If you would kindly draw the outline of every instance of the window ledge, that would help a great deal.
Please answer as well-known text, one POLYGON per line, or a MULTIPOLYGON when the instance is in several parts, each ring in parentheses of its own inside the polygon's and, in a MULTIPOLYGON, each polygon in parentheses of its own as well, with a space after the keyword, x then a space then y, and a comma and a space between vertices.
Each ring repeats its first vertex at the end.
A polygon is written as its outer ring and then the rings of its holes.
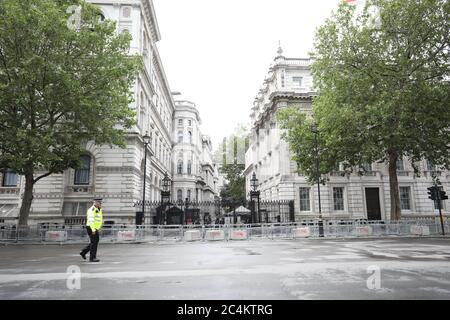
POLYGON ((71 193, 92 193, 93 191, 93 186, 89 185, 75 185, 73 186, 69 186, 66 188, 66 192, 71 193))
POLYGON ((18 195, 20 192, 20 188, 16 186, 10 186, 12 187, 6 186, 2 186, 4 187, 0 187, 0 194, 7 194, 18 195))

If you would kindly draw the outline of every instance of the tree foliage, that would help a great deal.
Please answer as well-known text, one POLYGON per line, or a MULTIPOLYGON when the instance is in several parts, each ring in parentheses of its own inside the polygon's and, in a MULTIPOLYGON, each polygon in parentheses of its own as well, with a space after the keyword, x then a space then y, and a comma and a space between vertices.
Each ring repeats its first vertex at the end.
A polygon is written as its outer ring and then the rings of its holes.
POLYGON ((139 56, 132 56, 128 54, 131 37, 128 33, 117 34, 115 22, 99 19, 100 12, 98 8, 81 0, 1 0, 0 8, 0 170, 10 169, 25 177, 26 183, 19 223, 26 224, 32 198, 32 186, 42 178, 80 165, 79 159, 88 141, 94 141, 97 145, 104 144, 124 146, 126 130, 134 124, 135 112, 129 108, 132 97, 131 87, 142 64, 139 56), (74 31, 67 26, 72 13, 67 10, 72 4, 81 6, 81 24, 74 31))
MULTIPOLYGON (((345 3, 341 4, 336 12, 317 31, 315 41, 313 72, 315 86, 320 95, 313 101, 313 113, 319 127, 321 144, 325 154, 321 155, 323 174, 335 166, 337 162, 342 162, 349 167, 380 161, 388 163, 391 195, 391 219, 400 219, 400 211, 396 163, 402 157, 409 160, 418 174, 417 162, 425 158, 437 165, 448 169, 450 165, 450 83, 449 52, 450 2, 443 0, 370 0, 361 14, 355 16, 354 7, 345 3), (371 8, 375 8, 378 15, 375 20, 371 8)), ((307 120, 299 116, 295 110, 286 110, 280 115, 284 128, 288 129, 287 138, 301 168, 307 172, 313 155, 308 152, 308 134, 303 126, 308 124, 307 120), (298 118, 297 122, 289 120, 298 118)))
POLYGON ((215 154, 216 162, 221 164, 220 167, 220 173, 224 175, 226 182, 225 186, 221 191, 221 198, 225 201, 240 203, 244 202, 246 198, 245 179, 243 172, 245 168, 245 155, 248 145, 248 132, 247 128, 239 124, 235 129, 233 134, 223 139, 225 140, 220 144, 218 149, 215 154))

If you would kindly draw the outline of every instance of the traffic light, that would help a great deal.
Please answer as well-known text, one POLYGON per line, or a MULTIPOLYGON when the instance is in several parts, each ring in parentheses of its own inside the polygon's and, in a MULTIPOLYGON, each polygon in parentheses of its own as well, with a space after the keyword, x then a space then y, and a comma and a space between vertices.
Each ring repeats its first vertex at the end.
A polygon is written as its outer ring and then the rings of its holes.
POLYGON ((447 200, 448 198, 448 196, 447 196, 445 191, 441 190, 438 192, 440 192, 439 197, 440 195, 439 199, 442 200, 447 200))
POLYGON ((437 193, 436 191, 438 190, 437 187, 434 186, 426 188, 430 191, 428 191, 429 196, 428 198, 432 200, 437 200, 437 193))

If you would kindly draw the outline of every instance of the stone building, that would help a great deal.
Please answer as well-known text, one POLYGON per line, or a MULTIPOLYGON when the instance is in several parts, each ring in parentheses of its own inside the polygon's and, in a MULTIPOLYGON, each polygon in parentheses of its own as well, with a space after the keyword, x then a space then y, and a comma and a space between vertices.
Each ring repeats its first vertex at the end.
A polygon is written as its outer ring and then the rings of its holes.
MULTIPOLYGON (((121 1, 101 0, 89 0, 101 8, 103 18, 117 21, 118 32, 130 32, 132 39, 130 46, 130 54, 138 53, 142 55, 144 60, 144 70, 139 74, 133 87, 134 101, 129 107, 136 111, 137 125, 128 131, 127 142, 125 149, 106 146, 98 146, 91 143, 86 144, 86 152, 82 157, 83 166, 76 170, 68 170, 61 174, 54 174, 39 181, 34 187, 34 197, 29 220, 29 224, 45 222, 66 223, 82 223, 86 215, 86 210, 92 203, 93 197, 103 197, 104 220, 125 223, 134 223, 135 213, 138 209, 133 206, 143 195, 144 167, 144 135, 150 136, 147 151, 145 199, 159 202, 163 176, 167 173, 171 179, 173 172, 172 160, 174 143, 173 134, 175 129, 174 118, 176 107, 157 47, 161 37, 152 0, 125 0, 121 1)), ((16 223, 19 212, 24 185, 24 179, 9 171, 0 173, 0 223, 16 223)), ((205 178, 205 183, 202 187, 202 197, 211 198, 211 193, 207 187, 213 186, 214 178, 210 176, 205 178)), ((196 130, 194 138, 200 142, 199 147, 206 148, 205 138, 196 130)), ((204 156, 196 161, 197 166, 203 165, 205 160, 204 156)), ((178 188, 176 180, 172 188, 178 188)))
MULTIPOLYGON (((297 172, 296 162, 292 161, 287 142, 281 139, 281 134, 276 117, 277 111, 285 107, 294 106, 308 114, 312 114, 312 98, 318 94, 314 91, 311 70, 312 61, 309 59, 285 58, 280 47, 277 55, 254 102, 251 113, 252 133, 251 143, 246 155, 246 189, 249 193, 251 175, 255 172, 259 181, 259 188, 262 200, 295 200, 295 214, 298 219, 318 216, 318 187, 309 185, 303 175, 297 172)), ((372 163, 365 166, 367 172, 362 176, 354 173, 349 176, 342 176, 341 167, 329 174, 330 181, 325 185, 321 185, 321 204, 323 216, 333 218, 366 218, 376 220, 390 218, 390 203, 389 180, 387 165, 383 163, 372 163)), ((424 159, 420 164, 421 176, 416 178, 409 160, 405 158, 397 162, 402 216, 433 216, 438 213, 432 201, 428 199, 427 189, 432 183, 431 177, 432 171, 436 172, 442 182, 444 191, 450 192, 450 173, 446 171, 441 172, 424 159)), ((444 213, 449 214, 450 204, 446 201, 443 202, 444 213)))
POLYGON ((175 111, 173 132, 174 146, 173 150, 174 158, 173 193, 173 199, 179 201, 187 200, 196 202, 214 201, 217 194, 218 172, 212 156, 212 146, 210 136, 203 135, 200 130, 201 119, 195 104, 185 100, 175 101, 176 108, 175 111))

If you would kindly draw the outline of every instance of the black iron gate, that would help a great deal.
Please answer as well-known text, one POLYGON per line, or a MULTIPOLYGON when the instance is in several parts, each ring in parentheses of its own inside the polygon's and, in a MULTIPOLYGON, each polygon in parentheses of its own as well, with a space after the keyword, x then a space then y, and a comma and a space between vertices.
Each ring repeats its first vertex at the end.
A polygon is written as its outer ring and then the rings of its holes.
MULTIPOLYGON (((258 203, 254 201, 237 202, 233 201, 209 201, 201 202, 181 201, 165 203, 159 202, 146 201, 145 206, 145 212, 136 211, 136 224, 159 225, 190 225, 229 224, 243 223, 247 224, 262 223, 283 223, 295 221, 294 212, 294 201, 261 201, 258 203)), ((134 207, 139 211, 142 207, 142 201, 136 201, 134 207)))

